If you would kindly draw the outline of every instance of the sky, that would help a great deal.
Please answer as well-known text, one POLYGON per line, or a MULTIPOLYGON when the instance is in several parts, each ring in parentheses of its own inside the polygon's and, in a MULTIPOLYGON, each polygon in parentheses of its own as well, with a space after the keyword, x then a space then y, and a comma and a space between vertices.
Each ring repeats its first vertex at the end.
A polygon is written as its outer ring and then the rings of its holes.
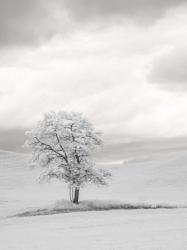
POLYGON ((187 4, 185 0, 94 0, 53 0, 0 0, 0 149, 19 150, 25 139, 24 132, 34 126, 38 120, 42 119, 43 113, 53 110, 60 110, 81 112, 97 127, 102 130, 107 143, 129 143, 148 140, 167 140, 173 138, 187 138, 187 42, 187 4))

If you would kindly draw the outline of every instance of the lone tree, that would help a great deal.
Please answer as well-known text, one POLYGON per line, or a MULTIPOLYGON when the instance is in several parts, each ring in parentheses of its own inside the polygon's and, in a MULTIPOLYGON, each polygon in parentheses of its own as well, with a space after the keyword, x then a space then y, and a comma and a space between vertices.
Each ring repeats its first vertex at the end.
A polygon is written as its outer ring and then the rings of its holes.
POLYGON ((32 149, 32 163, 45 168, 46 170, 41 174, 41 178, 47 180, 54 178, 65 181, 68 185, 70 198, 71 202, 78 204, 79 200, 79 190, 87 183, 93 183, 102 185, 106 185, 106 177, 110 177, 110 173, 101 169, 99 170, 94 169, 94 163, 91 156, 94 149, 98 146, 102 144, 101 135, 99 132, 94 129, 91 123, 89 123, 87 119, 83 118, 81 114, 72 112, 70 113, 60 111, 58 112, 50 112, 45 114, 43 120, 39 122, 35 128, 27 132, 26 131, 27 138, 26 145, 32 149))

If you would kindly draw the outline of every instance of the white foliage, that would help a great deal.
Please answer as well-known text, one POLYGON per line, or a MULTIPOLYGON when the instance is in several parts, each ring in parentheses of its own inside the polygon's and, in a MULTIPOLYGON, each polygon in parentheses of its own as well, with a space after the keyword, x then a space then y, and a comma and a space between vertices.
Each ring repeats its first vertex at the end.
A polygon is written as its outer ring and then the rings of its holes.
POLYGON ((26 145, 32 149, 32 162, 47 169, 42 175, 42 179, 46 179, 57 178, 63 180, 71 186, 80 187, 89 182, 102 185, 106 185, 105 178, 110 176, 110 173, 103 170, 94 170, 94 163, 91 156, 94 148, 102 144, 101 133, 95 130, 92 125, 87 119, 83 118, 81 114, 72 112, 70 113, 60 111, 58 112, 52 112, 46 113, 43 120, 39 122, 35 128, 26 133, 27 137, 26 145))

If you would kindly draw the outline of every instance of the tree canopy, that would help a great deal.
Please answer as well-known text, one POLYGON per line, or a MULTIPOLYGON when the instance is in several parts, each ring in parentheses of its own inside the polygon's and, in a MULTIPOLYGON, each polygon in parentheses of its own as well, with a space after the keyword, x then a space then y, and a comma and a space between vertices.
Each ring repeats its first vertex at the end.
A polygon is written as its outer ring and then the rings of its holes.
POLYGON ((106 185, 106 177, 110 177, 110 173, 101 169, 94 169, 95 164, 92 158, 92 154, 94 149, 102 144, 101 133, 94 128, 90 122, 79 113, 58 111, 60 112, 50 112, 45 114, 43 119, 38 123, 36 127, 26 133, 27 137, 26 145, 32 149, 32 162, 38 166, 45 167, 45 171, 42 173, 41 178, 49 180, 52 178, 56 178, 64 181, 69 184, 70 188, 78 189, 88 183, 93 183, 101 185, 106 185))

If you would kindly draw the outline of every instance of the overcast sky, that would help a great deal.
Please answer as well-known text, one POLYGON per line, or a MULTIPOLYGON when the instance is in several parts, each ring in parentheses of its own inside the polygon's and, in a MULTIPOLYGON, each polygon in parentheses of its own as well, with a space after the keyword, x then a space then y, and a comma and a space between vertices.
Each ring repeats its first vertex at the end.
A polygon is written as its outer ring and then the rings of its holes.
POLYGON ((187 5, 185 0, 60 0, 0 0, 0 140, 0 148, 15 150, 23 143, 23 131, 34 126, 37 120, 41 119, 43 113, 50 110, 67 110, 83 112, 93 123, 103 131, 107 140, 112 141, 128 142, 153 138, 187 137, 187 5))

